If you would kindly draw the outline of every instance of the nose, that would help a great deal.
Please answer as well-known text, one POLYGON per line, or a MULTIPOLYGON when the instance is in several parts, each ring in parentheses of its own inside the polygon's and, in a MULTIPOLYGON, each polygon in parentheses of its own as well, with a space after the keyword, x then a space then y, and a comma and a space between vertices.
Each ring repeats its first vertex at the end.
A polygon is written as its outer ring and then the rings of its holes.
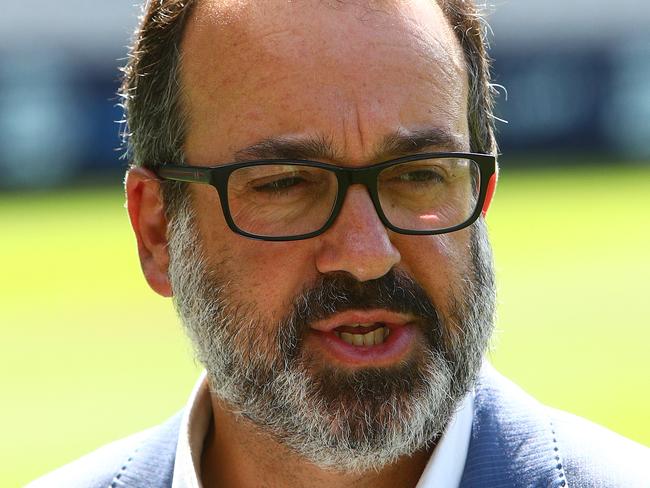
POLYGON ((366 281, 382 277, 400 261, 401 257, 399 252, 390 239, 388 232, 379 218, 367 190, 364 186, 356 184, 349 187, 342 208, 333 226, 324 233, 319 240, 320 244, 316 259, 316 267, 320 273, 329 273, 342 271, 350 274, 359 281, 366 281))

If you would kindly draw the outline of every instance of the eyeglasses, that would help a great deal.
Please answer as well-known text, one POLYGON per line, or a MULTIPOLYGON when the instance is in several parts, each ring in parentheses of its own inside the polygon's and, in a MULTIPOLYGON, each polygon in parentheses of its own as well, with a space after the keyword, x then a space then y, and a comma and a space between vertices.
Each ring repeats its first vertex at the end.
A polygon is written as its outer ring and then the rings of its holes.
POLYGON ((249 238, 272 241, 287 241, 311 238, 325 232, 334 222, 342 207, 347 190, 351 185, 360 184, 366 186, 378 216, 385 227, 397 233, 413 235, 431 235, 452 232, 467 227, 476 221, 491 193, 496 173, 496 159, 493 155, 451 152, 415 154, 360 168, 349 168, 308 160, 268 159, 233 163, 212 167, 159 164, 151 168, 160 179, 209 184, 217 189, 225 221, 233 231, 249 238))

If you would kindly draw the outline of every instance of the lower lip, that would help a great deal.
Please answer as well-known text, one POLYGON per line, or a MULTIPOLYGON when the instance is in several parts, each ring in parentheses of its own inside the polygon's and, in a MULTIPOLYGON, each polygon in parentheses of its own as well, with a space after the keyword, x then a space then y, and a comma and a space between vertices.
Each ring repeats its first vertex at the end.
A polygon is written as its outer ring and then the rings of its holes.
POLYGON ((354 346, 340 339, 332 332, 324 332, 312 330, 308 340, 316 342, 330 357, 338 362, 353 366, 391 366, 403 359, 411 350, 417 333, 415 325, 408 324, 392 328, 389 335, 382 344, 370 346, 354 346))

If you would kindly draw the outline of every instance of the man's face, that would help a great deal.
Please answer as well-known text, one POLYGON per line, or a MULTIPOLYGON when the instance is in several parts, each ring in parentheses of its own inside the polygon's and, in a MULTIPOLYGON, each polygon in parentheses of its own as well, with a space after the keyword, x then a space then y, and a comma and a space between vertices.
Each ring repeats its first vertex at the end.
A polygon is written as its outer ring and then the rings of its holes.
MULTIPOLYGON (((374 468, 423 446, 440 432, 475 374, 490 331, 493 306, 492 273, 483 223, 458 232, 437 236, 406 236, 390 232, 382 226, 364 186, 351 186, 335 225, 319 237, 295 242, 260 242, 241 237, 227 228, 216 191, 210 186, 192 185, 190 205, 171 223, 170 276, 178 307, 217 396, 279 440, 320 465, 344 469, 374 468), (355 333, 356 325, 390 334, 380 345, 351 345, 339 333, 355 333)), ((187 164, 210 166, 242 159, 291 156, 296 140, 313 149, 310 158, 355 168, 410 153, 407 135, 431 133, 431 143, 418 151, 468 150, 467 80, 461 48, 437 5, 429 2, 370 2, 364 5, 317 1, 281 2, 234 2, 229 8, 206 1, 198 3, 182 43, 182 78, 189 121, 185 150, 187 164), (283 141, 284 154, 267 141, 283 141)))

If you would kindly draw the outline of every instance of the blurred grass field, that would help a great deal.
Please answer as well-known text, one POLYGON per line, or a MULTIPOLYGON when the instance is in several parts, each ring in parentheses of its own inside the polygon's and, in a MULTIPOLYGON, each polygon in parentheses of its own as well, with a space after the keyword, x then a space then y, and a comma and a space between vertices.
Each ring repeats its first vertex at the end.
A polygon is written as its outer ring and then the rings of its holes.
MULTIPOLYGON (((155 424, 183 406, 199 370, 175 318, 171 303, 151 293, 142 279, 118 181, 111 187, 28 194, 0 194, 1 330, 0 378, 2 386, 0 487, 16 487, 106 442, 155 424)), ((514 171, 506 166, 488 219, 495 253, 499 288, 499 320, 491 358, 496 367, 544 402, 583 416, 650 446, 650 320, 647 305, 650 294, 650 166, 609 169, 604 167, 558 170, 514 171)))

